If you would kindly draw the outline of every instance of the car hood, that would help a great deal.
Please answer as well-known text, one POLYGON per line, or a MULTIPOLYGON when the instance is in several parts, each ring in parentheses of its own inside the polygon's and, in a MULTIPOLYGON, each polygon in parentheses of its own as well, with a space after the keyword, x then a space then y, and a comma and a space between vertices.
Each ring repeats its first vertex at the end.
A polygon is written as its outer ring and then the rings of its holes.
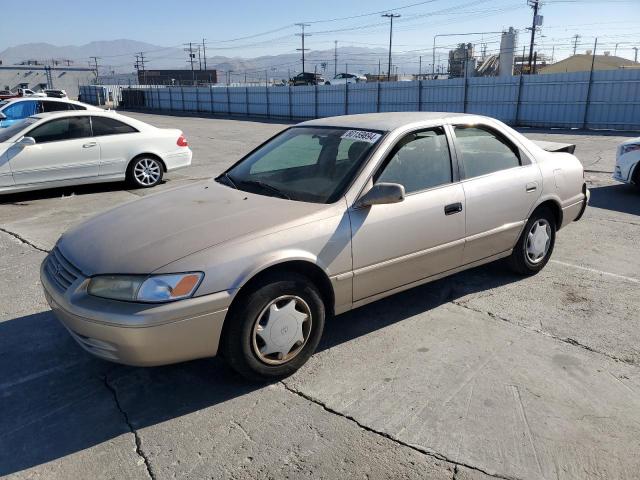
POLYGON ((260 235, 279 230, 298 224, 329 210, 328 205, 299 202, 254 194, 234 189, 209 181, 150 196, 118 207, 95 217, 73 228, 63 235, 57 245, 62 254, 86 275, 107 274, 148 274, 165 265, 198 251, 250 235, 260 235))

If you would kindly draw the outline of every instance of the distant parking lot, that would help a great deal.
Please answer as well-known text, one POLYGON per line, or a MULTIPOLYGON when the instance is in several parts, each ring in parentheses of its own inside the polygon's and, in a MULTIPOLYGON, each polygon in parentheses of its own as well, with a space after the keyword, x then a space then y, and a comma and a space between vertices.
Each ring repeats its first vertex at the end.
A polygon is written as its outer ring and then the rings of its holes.
POLYGON ((151 190, 129 190, 122 184, 95 185, 0 196, 0 397, 0 474, 20 478, 429 478, 445 479, 524 478, 637 478, 640 464, 640 191, 611 181, 616 145, 638 133, 522 130, 530 138, 575 143, 593 196, 584 219, 560 231, 552 260, 538 276, 523 279, 494 263, 419 287, 330 320, 317 354, 292 378, 267 386, 250 385, 233 374, 218 358, 158 368, 131 368, 103 362, 85 354, 49 312, 38 281, 38 265, 63 231, 96 213, 149 194, 212 177, 288 124, 245 120, 128 113, 155 126, 183 129, 194 152, 193 167, 169 174, 164 184, 151 190))

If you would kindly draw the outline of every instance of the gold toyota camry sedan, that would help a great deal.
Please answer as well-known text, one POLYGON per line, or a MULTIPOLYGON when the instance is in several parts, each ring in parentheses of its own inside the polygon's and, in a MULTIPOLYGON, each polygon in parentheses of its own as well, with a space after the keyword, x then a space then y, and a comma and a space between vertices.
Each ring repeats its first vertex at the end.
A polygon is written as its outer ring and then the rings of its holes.
POLYGON ((139 366, 161 365, 222 354, 233 368, 249 379, 277 379, 291 374, 309 359, 321 338, 325 319, 412 287, 505 257, 514 270, 526 276, 541 271, 551 256, 557 231, 582 216, 589 199, 581 164, 573 154, 574 145, 531 141, 494 118, 452 113, 401 112, 344 116, 307 121, 282 131, 244 157, 215 179, 150 196, 94 217, 64 234, 41 266, 41 279, 50 307, 81 347, 102 359, 139 366))

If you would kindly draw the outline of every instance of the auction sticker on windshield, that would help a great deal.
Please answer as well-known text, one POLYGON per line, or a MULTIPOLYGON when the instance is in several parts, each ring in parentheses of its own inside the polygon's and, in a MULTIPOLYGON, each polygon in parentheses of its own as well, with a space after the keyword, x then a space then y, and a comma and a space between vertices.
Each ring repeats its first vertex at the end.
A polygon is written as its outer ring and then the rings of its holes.
POLYGON ((368 131, 356 130, 348 130, 340 137, 343 139, 349 139, 367 142, 372 144, 378 141, 381 136, 381 134, 373 132, 368 131))

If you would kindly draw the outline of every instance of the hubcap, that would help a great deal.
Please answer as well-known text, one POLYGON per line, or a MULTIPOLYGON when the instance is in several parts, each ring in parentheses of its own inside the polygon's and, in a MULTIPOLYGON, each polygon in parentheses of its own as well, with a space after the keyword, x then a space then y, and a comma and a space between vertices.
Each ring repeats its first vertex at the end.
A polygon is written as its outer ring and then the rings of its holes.
POLYGON ((255 354, 262 362, 272 365, 284 364, 300 353, 307 341, 311 330, 312 318, 309 306, 302 298, 292 295, 285 295, 277 298, 269 303, 261 312, 254 325, 252 339, 252 346, 255 354))
POLYGON ((540 219, 533 223, 527 236, 526 249, 526 253, 528 258, 531 263, 536 264, 542 261, 545 257, 549 249, 551 241, 551 227, 549 223, 546 219, 540 219))
POLYGON ((141 160, 135 165, 134 170, 134 175, 138 182, 143 185, 151 185, 155 183, 159 180, 161 173, 160 166, 156 160, 146 158, 141 160))

